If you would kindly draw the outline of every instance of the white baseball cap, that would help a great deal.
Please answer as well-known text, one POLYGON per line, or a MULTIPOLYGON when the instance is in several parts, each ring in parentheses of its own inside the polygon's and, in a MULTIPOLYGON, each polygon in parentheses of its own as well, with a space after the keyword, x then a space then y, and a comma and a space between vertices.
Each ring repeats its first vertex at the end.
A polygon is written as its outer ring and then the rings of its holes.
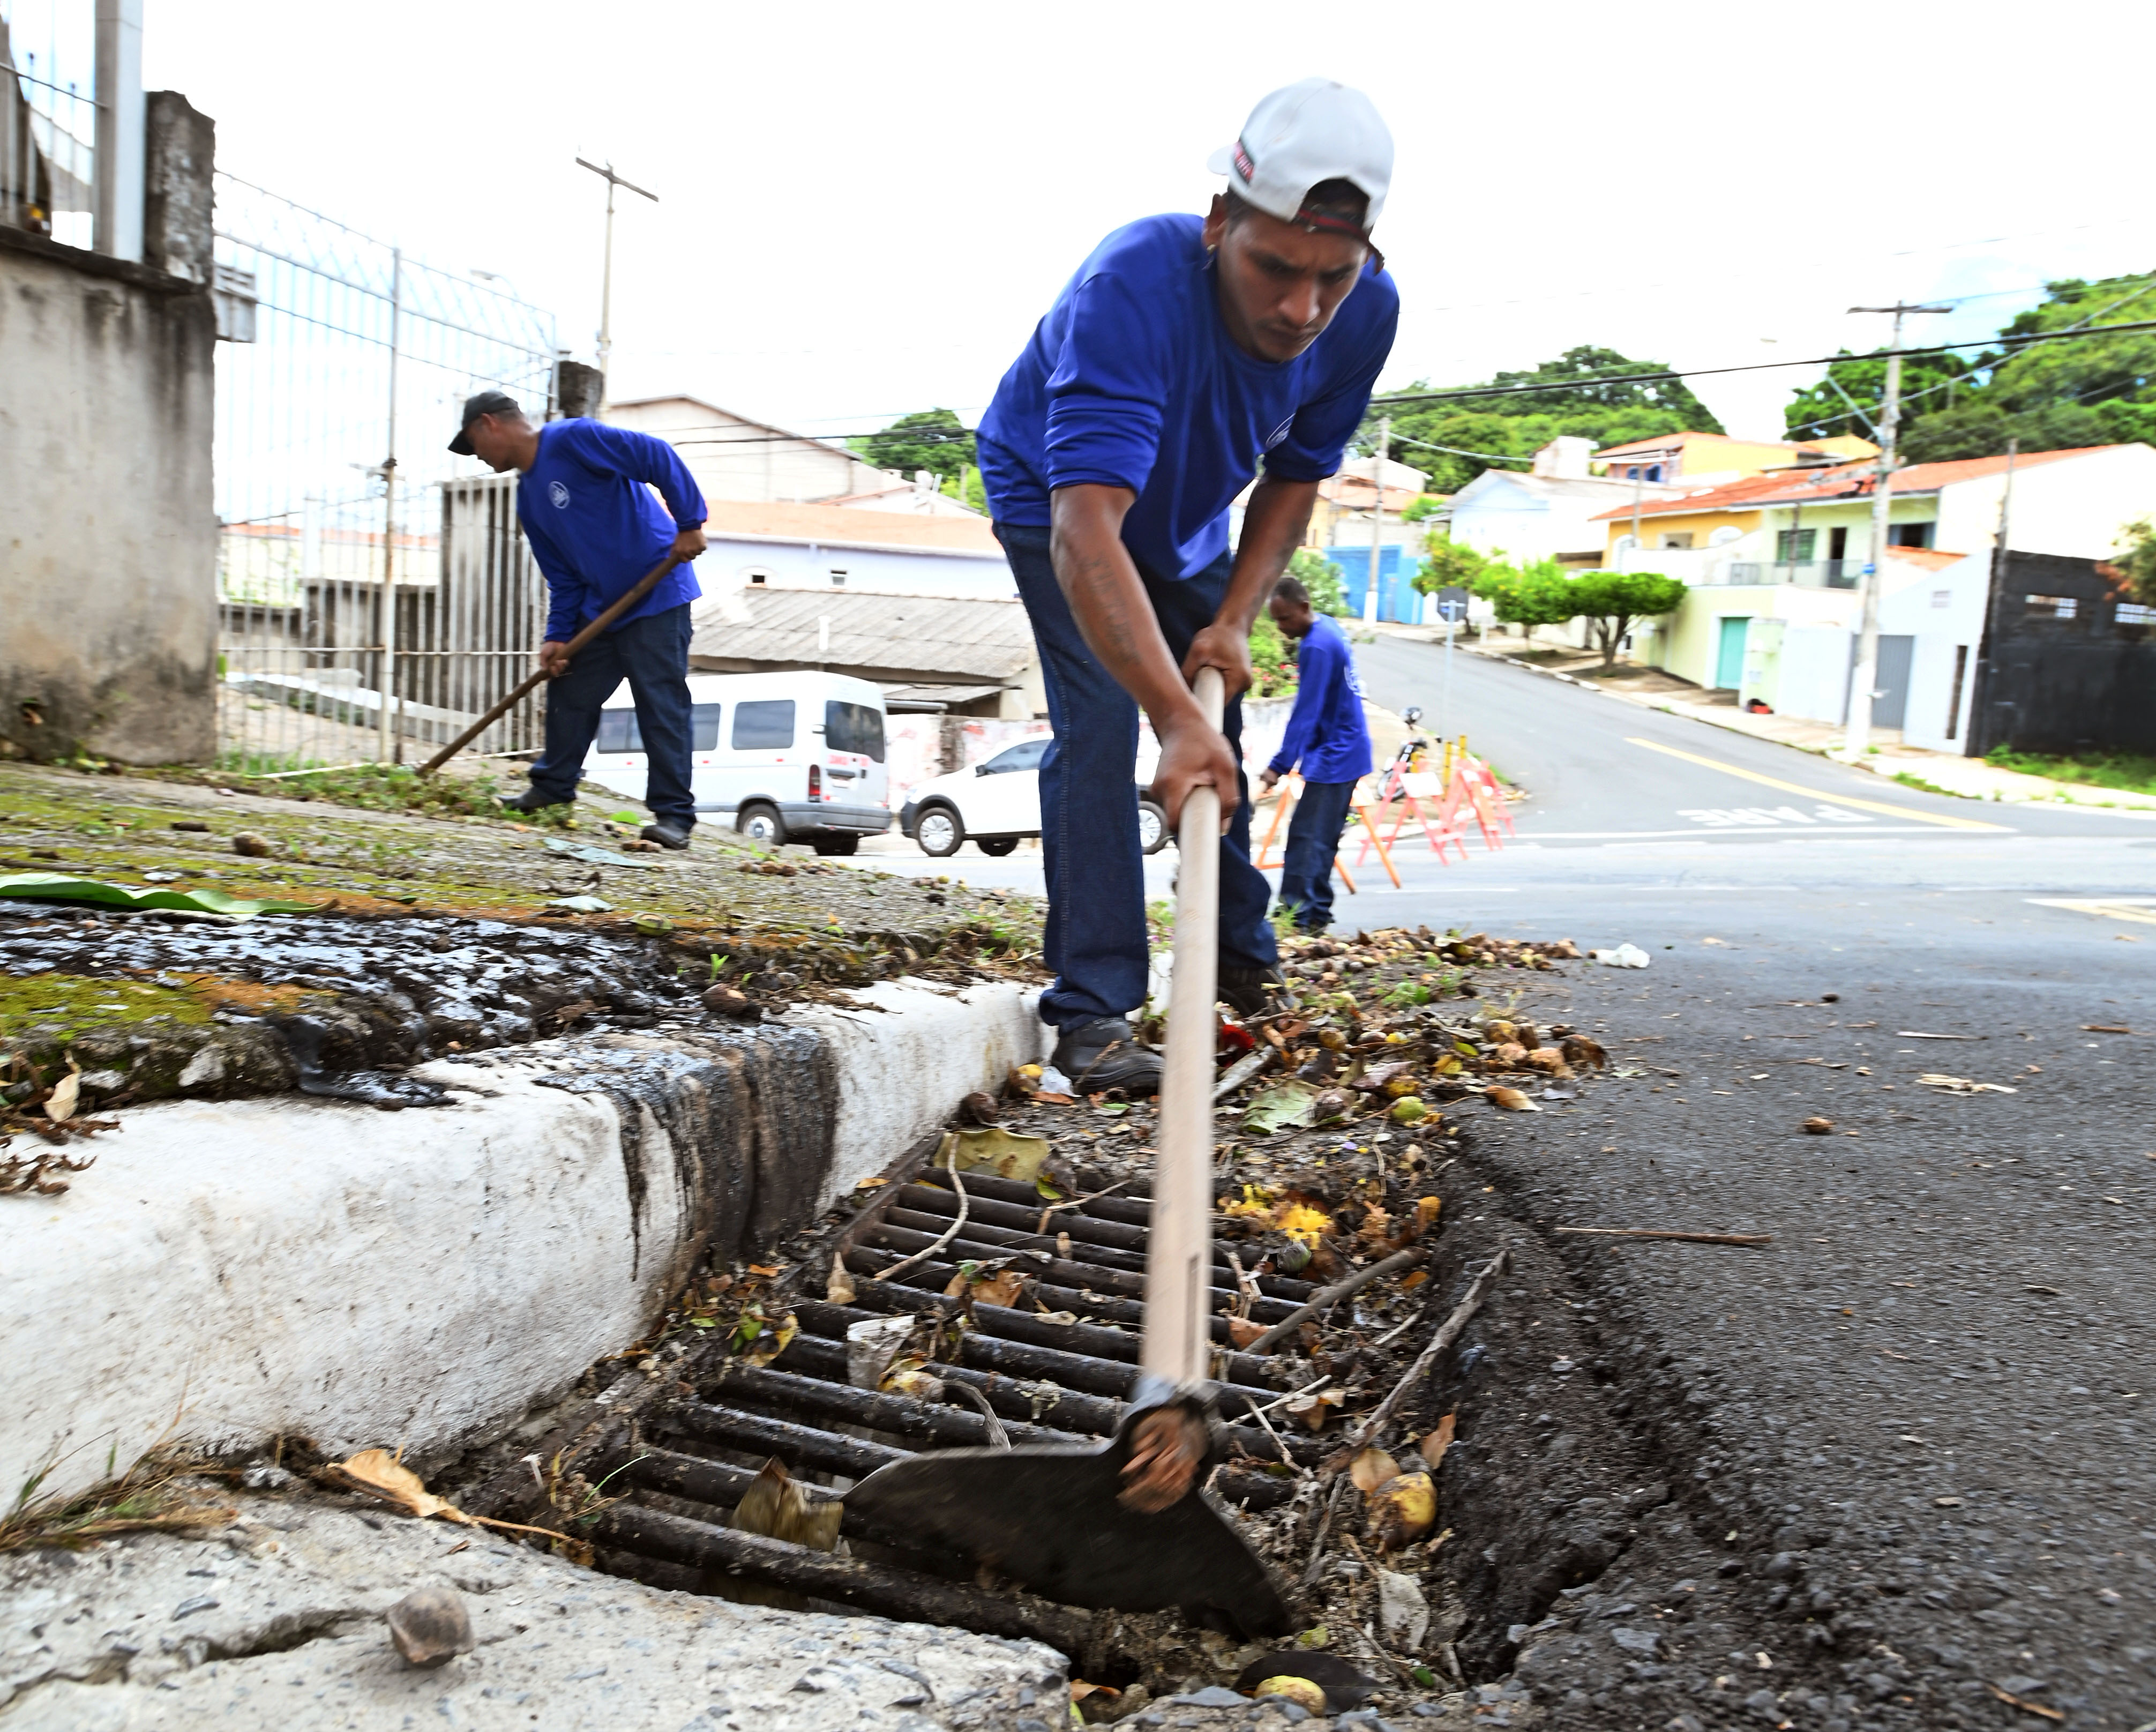
POLYGON ((1334 81, 1312 76, 1273 92, 1256 104, 1236 141, 1214 152, 1207 163, 1210 172, 1228 176, 1233 189, 1249 203, 1280 220, 1368 237, 1383 208, 1394 161, 1392 136, 1367 95, 1334 81), (1312 188, 1332 179, 1347 179, 1368 198, 1364 223, 1358 231, 1328 214, 1305 210, 1305 199, 1312 188))

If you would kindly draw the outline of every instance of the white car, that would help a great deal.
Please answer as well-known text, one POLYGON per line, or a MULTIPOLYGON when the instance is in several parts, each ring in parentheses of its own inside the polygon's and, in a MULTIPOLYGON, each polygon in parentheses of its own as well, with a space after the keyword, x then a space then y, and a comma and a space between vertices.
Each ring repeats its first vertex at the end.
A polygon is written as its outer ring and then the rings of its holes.
MULTIPOLYGON (((1040 766, 1051 739, 1045 735, 1020 742, 968 768, 932 779, 912 789, 899 815, 900 829, 932 857, 952 856, 969 838, 987 856, 1004 856, 1013 852, 1020 839, 1040 835, 1040 766)), ((1171 838, 1163 810, 1145 791, 1158 761, 1158 748, 1147 742, 1137 766, 1141 849, 1148 855, 1156 851, 1171 838)))

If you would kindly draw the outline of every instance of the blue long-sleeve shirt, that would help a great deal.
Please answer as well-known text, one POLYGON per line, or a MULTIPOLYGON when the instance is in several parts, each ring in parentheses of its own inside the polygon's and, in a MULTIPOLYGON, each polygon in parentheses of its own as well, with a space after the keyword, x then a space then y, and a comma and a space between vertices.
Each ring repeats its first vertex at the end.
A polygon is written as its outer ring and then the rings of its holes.
POLYGON ((1077 270, 1001 383, 978 429, 978 455, 993 517, 1007 524, 1047 526, 1053 490, 1089 482, 1127 487, 1137 495, 1122 528, 1125 545, 1147 569, 1171 580, 1200 572, 1227 550, 1229 506, 1263 464, 1268 474, 1287 481, 1317 481, 1335 473, 1392 345, 1399 305, 1392 277, 1367 266, 1322 335, 1296 360, 1274 364, 1247 355, 1230 338, 1218 311, 1216 272, 1197 216, 1164 215, 1141 219, 1109 235, 1077 270))
POLYGON ((1363 706, 1363 689, 1346 636, 1329 616, 1318 614, 1297 650, 1298 691, 1281 746, 1269 767, 1282 775, 1299 766, 1305 781, 1323 783, 1354 782, 1370 772, 1373 765, 1373 748, 1363 706))
MULTIPOLYGON (((517 509, 526 538, 550 588, 546 640, 563 642, 627 591, 668 552, 679 530, 700 526, 708 513, 701 491, 671 445, 649 434, 581 417, 548 423, 540 429, 537 460, 520 481, 517 509), (665 508, 653 497, 647 483, 664 496, 665 508)), ((691 563, 677 566, 615 627, 695 599, 701 594, 691 563)))

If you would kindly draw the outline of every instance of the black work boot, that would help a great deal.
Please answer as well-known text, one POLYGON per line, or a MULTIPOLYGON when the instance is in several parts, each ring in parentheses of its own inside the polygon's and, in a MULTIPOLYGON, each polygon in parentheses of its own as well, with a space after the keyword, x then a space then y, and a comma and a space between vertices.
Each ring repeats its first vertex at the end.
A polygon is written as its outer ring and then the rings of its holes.
POLYGON ((1270 993, 1285 988, 1285 979, 1276 967, 1223 966, 1218 969, 1216 992, 1219 1002, 1227 1005, 1240 1017, 1246 1020, 1265 1014, 1270 993))
POLYGON ((574 804, 573 799, 558 799, 544 794, 534 786, 518 796, 501 798, 500 804, 506 810, 530 815, 551 807, 574 804))
POLYGON ((657 843, 666 848, 677 851, 686 850, 690 845, 690 836, 685 831, 664 820, 656 820, 643 827, 640 834, 643 840, 657 843))
POLYGON ((1157 1094, 1163 1066, 1158 1054, 1138 1045, 1126 1018, 1105 1016, 1061 1031, 1050 1061, 1083 1094, 1094 1094, 1120 1088, 1128 1097, 1157 1094))

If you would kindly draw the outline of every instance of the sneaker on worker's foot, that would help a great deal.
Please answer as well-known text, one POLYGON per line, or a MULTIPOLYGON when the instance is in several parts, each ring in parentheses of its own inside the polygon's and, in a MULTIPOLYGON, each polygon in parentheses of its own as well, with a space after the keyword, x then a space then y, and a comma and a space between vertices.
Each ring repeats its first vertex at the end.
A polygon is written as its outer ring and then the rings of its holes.
POLYGON ((655 821, 644 826, 640 832, 643 840, 658 844, 670 850, 681 851, 690 847, 690 836, 685 831, 663 821, 655 821))
POLYGON ((528 788, 521 795, 501 798, 500 804, 505 809, 529 815, 551 807, 573 804, 573 799, 558 799, 544 794, 536 788, 528 788))
POLYGON ((1223 966, 1218 971, 1216 991, 1219 1001, 1228 1005, 1239 1017, 1247 1020, 1263 1015, 1271 993, 1285 989, 1285 979, 1276 967, 1223 966))
POLYGON ((1081 1093, 1096 1094, 1118 1088, 1129 1097, 1157 1094, 1163 1067, 1158 1055, 1138 1044, 1126 1018, 1105 1016, 1061 1031, 1050 1062, 1081 1093))

